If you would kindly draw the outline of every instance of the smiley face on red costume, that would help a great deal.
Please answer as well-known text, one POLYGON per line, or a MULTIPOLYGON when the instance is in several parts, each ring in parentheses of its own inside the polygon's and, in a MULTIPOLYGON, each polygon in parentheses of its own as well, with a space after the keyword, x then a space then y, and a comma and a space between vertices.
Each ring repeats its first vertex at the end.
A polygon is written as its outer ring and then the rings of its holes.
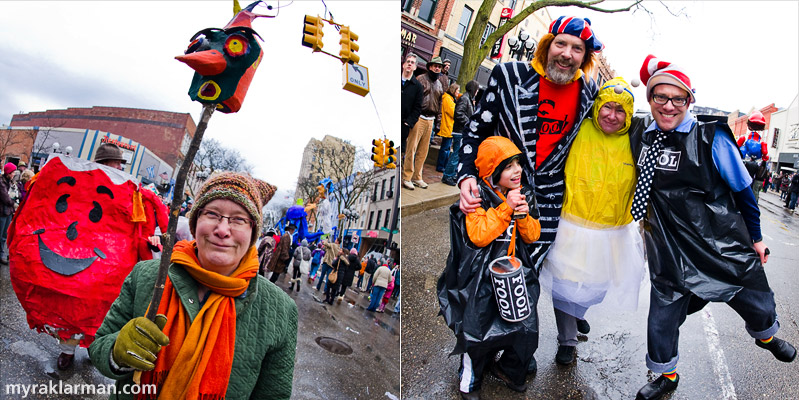
POLYGON ((111 304, 117 297, 123 281, 137 261, 137 243, 134 239, 138 226, 132 221, 137 185, 128 174, 87 161, 66 157, 56 157, 47 163, 31 186, 28 197, 19 207, 8 234, 12 285, 26 313, 30 327, 43 331, 45 324, 57 329, 62 338, 81 333, 86 335, 80 344, 88 346, 111 304))

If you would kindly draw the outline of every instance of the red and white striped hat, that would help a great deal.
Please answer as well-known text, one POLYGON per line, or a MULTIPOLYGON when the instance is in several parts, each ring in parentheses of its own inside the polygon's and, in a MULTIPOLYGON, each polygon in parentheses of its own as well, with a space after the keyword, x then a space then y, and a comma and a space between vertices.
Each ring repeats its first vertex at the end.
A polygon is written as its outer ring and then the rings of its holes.
POLYGON ((669 62, 663 61, 650 54, 645 59, 640 71, 640 78, 647 88, 647 99, 651 99, 651 92, 654 87, 659 84, 670 84, 678 87, 688 92, 691 98, 691 103, 695 103, 695 89, 691 88, 691 83, 689 78, 685 72, 677 66, 669 62))

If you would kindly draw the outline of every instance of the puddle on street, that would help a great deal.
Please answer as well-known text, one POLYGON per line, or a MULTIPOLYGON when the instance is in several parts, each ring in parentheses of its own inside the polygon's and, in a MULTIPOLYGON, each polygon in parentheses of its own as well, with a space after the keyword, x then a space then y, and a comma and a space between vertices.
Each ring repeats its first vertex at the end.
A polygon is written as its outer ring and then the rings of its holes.
POLYGON ((342 341, 333 338, 327 337, 316 337, 315 342, 321 347, 326 350, 335 354, 344 355, 348 355, 353 353, 353 349, 349 345, 342 341))

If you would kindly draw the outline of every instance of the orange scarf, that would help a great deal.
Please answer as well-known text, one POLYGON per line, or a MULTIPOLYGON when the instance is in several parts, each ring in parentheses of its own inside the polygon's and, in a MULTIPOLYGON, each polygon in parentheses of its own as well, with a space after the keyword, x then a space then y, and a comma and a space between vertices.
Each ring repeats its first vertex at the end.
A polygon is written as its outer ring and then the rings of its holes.
MULTIPOLYGON (((234 298, 241 295, 247 290, 250 280, 256 276, 258 269, 257 251, 252 246, 242 259, 236 270, 228 277, 202 268, 195 253, 196 241, 179 241, 174 248, 171 261, 184 267, 191 277, 211 290, 211 294, 194 320, 190 321, 171 280, 167 279, 158 313, 166 315, 168 319, 163 331, 170 338, 170 344, 160 351, 153 371, 143 372, 141 384, 155 384, 157 388, 157 398, 162 400, 183 399, 221 400, 225 397, 232 367, 236 334, 236 312, 234 298)), ((149 397, 137 396, 142 400, 149 397)))

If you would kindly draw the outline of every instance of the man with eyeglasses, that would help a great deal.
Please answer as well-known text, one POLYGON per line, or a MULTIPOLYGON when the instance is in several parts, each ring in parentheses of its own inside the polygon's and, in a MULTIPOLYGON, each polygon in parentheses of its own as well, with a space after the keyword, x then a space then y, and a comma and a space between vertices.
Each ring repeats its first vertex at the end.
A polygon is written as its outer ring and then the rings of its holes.
POLYGON ((732 134, 724 119, 697 118, 688 112, 689 104, 695 102, 694 92, 687 74, 677 66, 649 55, 645 60, 640 72, 642 82, 647 85, 647 96, 654 122, 646 128, 636 128, 630 139, 639 174, 631 212, 636 221, 642 218, 651 279, 646 362, 648 369, 662 376, 644 386, 637 394, 636 399, 657 399, 676 388, 680 379, 677 373, 679 328, 689 314, 700 310, 710 301, 725 302, 742 317, 757 346, 769 350, 779 361, 792 362, 797 352, 790 343, 773 336, 779 328, 774 297, 763 269, 769 254, 760 230, 759 211, 751 187, 751 178, 743 164, 732 134))

